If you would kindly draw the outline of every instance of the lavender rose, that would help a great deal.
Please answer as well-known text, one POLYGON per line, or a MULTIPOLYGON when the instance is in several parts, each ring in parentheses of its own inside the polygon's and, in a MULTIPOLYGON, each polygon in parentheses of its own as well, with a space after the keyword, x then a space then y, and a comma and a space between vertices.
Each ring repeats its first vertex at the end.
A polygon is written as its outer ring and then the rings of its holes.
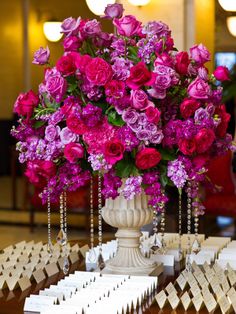
POLYGON ((123 120, 127 123, 130 124, 134 124, 138 119, 139 115, 135 109, 132 109, 130 108, 126 110, 125 109, 122 115, 123 120))
POLYGON ((138 110, 142 110, 141 111, 145 110, 148 106, 152 104, 148 99, 148 97, 146 93, 142 90, 131 90, 131 94, 130 98, 132 107, 138 110))
POLYGON ((92 37, 100 33, 101 33, 101 26, 100 22, 99 22, 95 19, 91 20, 88 20, 90 21, 86 22, 83 28, 83 33, 89 37, 92 37))
POLYGON ((108 4, 106 8, 105 9, 104 14, 105 12, 105 16, 102 17, 104 18, 111 19, 115 18, 119 18, 118 19, 122 17, 124 9, 122 4, 116 3, 114 4, 108 4))
POLYGON ((76 35, 76 34, 78 31, 80 24, 81 18, 76 19, 71 17, 67 18, 62 22, 61 28, 61 32, 68 36, 72 35, 76 35))
POLYGON ((208 99, 211 93, 211 90, 209 85, 203 80, 199 78, 196 78, 188 87, 188 91, 187 89, 189 96, 190 96, 196 99, 208 99))
POLYGON ((78 38, 77 36, 67 36, 69 37, 65 37, 65 39, 63 41, 63 46, 65 51, 76 51, 81 47, 81 43, 78 38))
POLYGON ((34 58, 32 62, 34 64, 39 65, 43 65, 47 64, 50 57, 50 51, 48 47, 45 48, 41 47, 34 53, 34 58))
POLYGON ((45 130, 45 138, 48 142, 52 142, 56 139, 59 134, 60 130, 60 127, 59 126, 49 125, 48 125, 45 130))
POLYGON ((134 16, 130 15, 127 15, 120 19, 115 18, 113 21, 113 23, 117 29, 117 30, 120 35, 130 37, 138 34, 141 30, 141 22, 138 21, 134 16))
POLYGON ((54 98, 57 102, 60 102, 62 99, 65 93, 67 88, 67 84, 66 80, 62 77, 59 71, 58 72, 55 68, 46 71, 45 80, 46 81, 45 85, 46 89, 50 96, 54 98))
POLYGON ((77 135, 71 131, 68 127, 66 127, 62 129, 60 133, 60 137, 62 144, 64 144, 65 145, 76 141, 78 137, 78 135, 77 135))
POLYGON ((195 45, 191 48, 190 49, 190 55, 193 60, 199 65, 203 65, 205 63, 210 60, 210 54, 206 47, 202 44, 198 44, 200 45, 195 45))
POLYGON ((152 136, 151 132, 145 129, 141 129, 143 130, 138 131, 136 135, 138 139, 144 141, 148 141, 152 136))

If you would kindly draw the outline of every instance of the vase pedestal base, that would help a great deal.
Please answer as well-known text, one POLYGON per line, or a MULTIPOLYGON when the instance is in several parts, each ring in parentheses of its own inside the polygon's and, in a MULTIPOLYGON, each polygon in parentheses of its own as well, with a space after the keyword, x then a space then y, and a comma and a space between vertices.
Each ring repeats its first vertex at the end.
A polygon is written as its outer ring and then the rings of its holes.
MULTIPOLYGON (((105 268, 100 272, 103 274, 114 274, 140 276, 159 276, 164 271, 164 267, 162 263, 158 263, 153 267, 147 267, 145 270, 145 267, 140 268, 136 267, 135 268, 125 267, 117 267, 110 265, 109 264, 109 260, 106 264, 105 268)), ((95 271, 99 271, 98 269, 95 271)))

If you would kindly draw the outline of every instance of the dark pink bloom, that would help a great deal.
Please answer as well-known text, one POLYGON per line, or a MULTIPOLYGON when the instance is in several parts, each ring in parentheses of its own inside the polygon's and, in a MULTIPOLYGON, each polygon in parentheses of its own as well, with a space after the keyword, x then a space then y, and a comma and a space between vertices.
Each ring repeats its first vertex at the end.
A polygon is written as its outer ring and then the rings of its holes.
POLYGON ((181 114, 184 119, 187 119, 193 115, 194 115, 195 111, 199 108, 200 108, 201 105, 197 100, 189 98, 185 98, 181 104, 180 106, 180 110, 181 114))
POLYGON ((58 71, 62 73, 63 75, 67 76, 75 74, 76 68, 74 60, 73 55, 69 54, 67 54, 58 59, 57 64, 56 62, 56 67, 58 71))
POLYGON ((97 57, 98 58, 93 58, 88 64, 86 67, 85 72, 88 80, 95 85, 102 86, 107 84, 111 79, 113 74, 111 65, 104 60, 104 59, 97 57))
POLYGON ((161 113, 158 109, 153 106, 150 106, 146 109, 145 113, 149 122, 151 123, 155 123, 156 124, 160 121, 161 113))
POLYGON ((35 161, 28 161, 27 166, 25 173, 25 174, 28 178, 30 182, 37 186, 41 187, 45 185, 47 180, 49 179, 56 174, 56 168, 55 164, 51 161, 37 160, 33 160, 35 161))
POLYGON ((136 90, 143 86, 143 85, 148 86, 154 84, 156 76, 154 73, 149 71, 146 66, 143 62, 140 62, 135 65, 136 66, 131 67, 130 71, 130 75, 126 81, 126 85, 127 84, 129 88, 136 90))
POLYGON ((221 81, 230 80, 230 74, 228 68, 225 66, 218 66, 213 73, 213 74, 218 81, 221 81))
POLYGON ((123 158, 123 154, 125 150, 125 148, 121 141, 120 141, 116 139, 112 139, 114 140, 107 141, 104 146, 104 156, 107 162, 112 165, 123 158))
POLYGON ((82 43, 81 42, 77 36, 68 36, 70 37, 65 37, 63 41, 63 46, 65 51, 77 51, 79 47, 80 48, 82 43))
POLYGON ((82 120, 83 119, 80 119, 76 116, 72 114, 67 118, 66 123, 69 129, 76 134, 81 135, 85 134, 87 130, 87 127, 82 120))
POLYGON ((191 155, 196 152, 196 143, 195 139, 181 139, 180 141, 179 139, 178 147, 179 145, 179 150, 185 155, 191 155))
POLYGON ((83 158, 84 154, 84 149, 82 145, 78 143, 70 143, 65 145, 64 153, 65 157, 69 162, 74 163, 79 159, 83 158))
POLYGON ((204 153, 210 148, 213 143, 215 139, 215 134, 212 129, 203 128, 196 134, 195 139, 196 143, 196 147, 197 153, 204 153))
POLYGON ((141 31, 141 22, 138 21, 134 16, 130 15, 127 15, 122 18, 119 18, 121 19, 115 18, 113 21, 113 23, 117 29, 118 33, 123 36, 132 37, 130 36, 138 35, 141 31))
POLYGON ((23 94, 23 93, 20 94, 17 99, 14 105, 14 112, 18 114, 19 115, 26 116, 28 120, 32 116, 34 109, 39 103, 39 97, 31 90, 28 92, 23 94))
POLYGON ((136 154, 135 163, 135 164, 139 169, 144 170, 154 167, 161 161, 161 154, 154 148, 145 148, 141 150, 136 154))
POLYGON ((153 105, 154 106, 152 102, 150 101, 149 100, 147 94, 142 90, 131 90, 131 97, 130 95, 131 102, 131 106, 136 109, 139 110, 143 111, 144 110, 149 106, 153 105))
POLYGON ((175 57, 176 62, 175 67, 176 71, 180 74, 182 75, 186 75, 188 71, 188 67, 190 63, 189 57, 187 52, 183 51, 184 52, 179 52, 175 57))
POLYGON ((208 99, 211 94, 211 90, 209 85, 208 84, 208 83, 203 80, 199 78, 196 78, 188 87, 188 91, 187 89, 189 96, 190 96, 197 99, 208 99))

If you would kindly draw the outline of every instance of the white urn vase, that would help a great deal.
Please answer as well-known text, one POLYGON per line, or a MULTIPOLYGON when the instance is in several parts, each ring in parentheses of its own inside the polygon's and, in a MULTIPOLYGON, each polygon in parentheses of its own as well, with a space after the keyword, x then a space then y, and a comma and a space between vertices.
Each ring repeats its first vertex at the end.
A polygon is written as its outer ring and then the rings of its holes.
POLYGON ((141 234, 140 229, 142 226, 151 222, 153 217, 153 212, 148 206, 148 197, 144 193, 137 195, 131 200, 127 200, 121 195, 114 199, 107 199, 102 210, 102 215, 105 222, 114 227, 119 228, 115 235, 118 241, 118 247, 116 256, 107 262, 104 271, 106 273, 126 274, 135 275, 158 275, 163 269, 162 265, 158 265, 154 262, 142 254, 140 248, 140 238, 141 234))

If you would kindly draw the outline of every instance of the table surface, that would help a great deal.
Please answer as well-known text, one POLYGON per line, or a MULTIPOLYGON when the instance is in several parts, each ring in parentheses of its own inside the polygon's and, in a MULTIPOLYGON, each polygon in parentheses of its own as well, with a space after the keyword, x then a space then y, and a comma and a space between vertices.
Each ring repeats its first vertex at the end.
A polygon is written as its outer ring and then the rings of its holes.
MULTIPOLYGON (((56 283, 65 276, 61 271, 60 273, 44 280, 38 285, 34 284, 26 291, 22 292, 18 289, 12 291, 6 290, 0 290, 0 314, 23 314, 24 301, 26 297, 33 293, 33 294, 37 294, 40 289, 47 288, 52 284, 56 284, 56 283)), ((186 313, 183 307, 179 306, 177 310, 173 310, 168 306, 161 310, 159 308, 156 302, 151 303, 151 299, 143 305, 142 314, 182 314, 186 313)), ((174 282, 178 275, 180 271, 180 266, 177 264, 174 270, 173 267, 164 267, 164 272, 159 276, 158 281, 158 290, 162 289, 170 282, 174 282)), ((84 270, 85 268, 84 261, 78 262, 72 265, 70 269, 70 273, 72 273, 76 270, 84 270)), ((191 314, 196 312, 193 306, 186 312, 191 314)), ((202 310, 198 312, 199 314, 208 313, 205 307, 202 310)), ((221 313, 219 308, 213 313, 216 314, 221 313)))

